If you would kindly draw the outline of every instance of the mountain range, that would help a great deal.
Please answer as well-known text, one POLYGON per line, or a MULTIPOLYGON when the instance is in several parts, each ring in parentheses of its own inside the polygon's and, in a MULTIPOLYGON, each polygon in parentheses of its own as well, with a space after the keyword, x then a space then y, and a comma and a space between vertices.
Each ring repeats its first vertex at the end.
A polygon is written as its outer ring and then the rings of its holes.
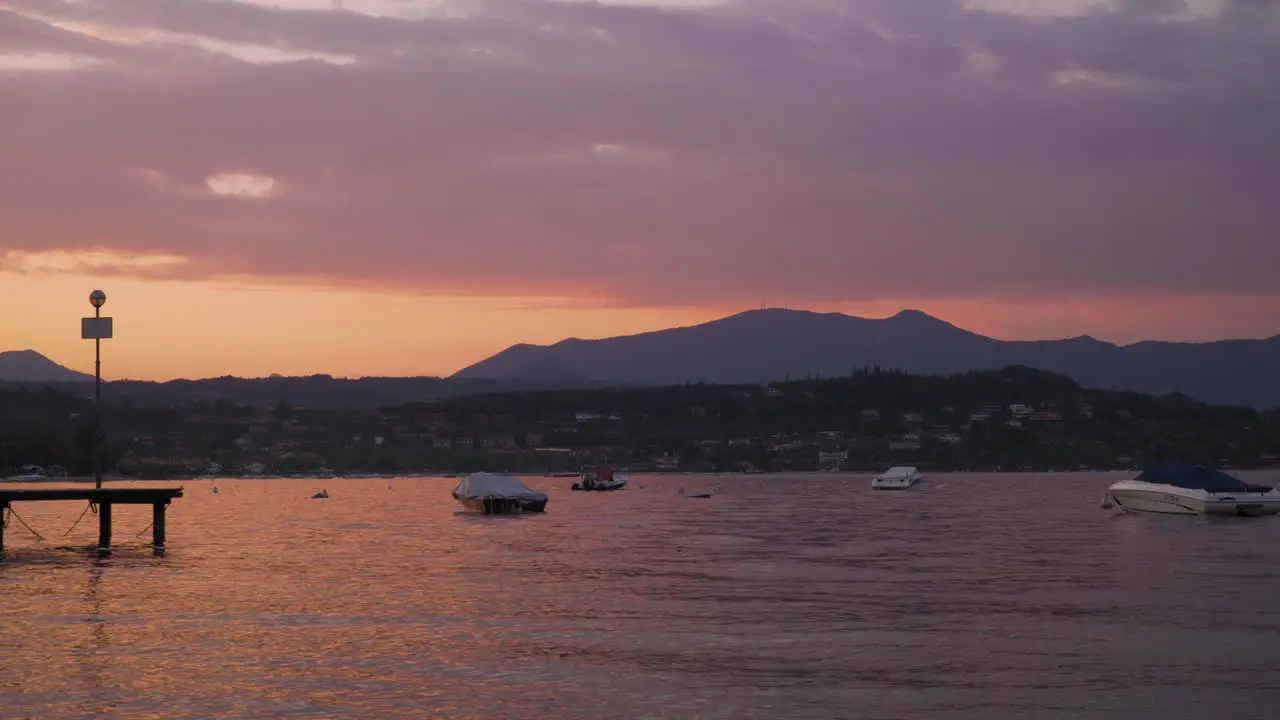
MULTIPOLYGON (((1154 394, 1180 393, 1211 404, 1280 408, 1280 336, 1257 340, 1230 340, 1202 343, 1143 342, 1121 346, 1085 336, 1061 340, 1003 341, 967 331, 919 311, 907 310, 885 319, 869 319, 834 313, 770 309, 745 312, 700 325, 597 340, 568 339, 548 346, 518 344, 447 377, 337 379, 327 376, 244 379, 231 377, 163 382, 111 381, 110 399, 145 404, 173 404, 192 400, 270 406, 282 399, 298 406, 368 408, 479 393, 592 388, 626 385, 668 385, 695 382, 742 384, 845 375, 858 368, 877 366, 933 375, 1020 365, 1060 373, 1089 388, 1130 390, 1154 394)), ((63 367, 34 351, 0 352, 0 383, 59 384, 92 381, 93 377, 63 367)))
POLYGON ((597 340, 568 339, 548 346, 518 344, 454 374, 457 379, 506 379, 627 384, 758 383, 810 376, 843 376, 858 368, 877 366, 922 374, 944 374, 1017 365, 1063 373, 1086 387, 1163 394, 1177 392, 1210 403, 1270 408, 1280 406, 1280 335, 1267 339, 1185 343, 1147 341, 1122 346, 1084 336, 1062 340, 1004 341, 973 333, 916 310, 906 310, 886 319, 868 319, 841 314, 762 308, 699 325, 597 340))

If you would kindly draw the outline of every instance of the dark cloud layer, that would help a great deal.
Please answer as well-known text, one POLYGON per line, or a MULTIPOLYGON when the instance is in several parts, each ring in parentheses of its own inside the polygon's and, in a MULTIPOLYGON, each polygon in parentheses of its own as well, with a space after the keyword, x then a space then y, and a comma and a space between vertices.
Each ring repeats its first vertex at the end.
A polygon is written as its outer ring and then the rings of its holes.
POLYGON ((1273 3, 1240 0, 1199 15, 1177 0, 1131 0, 1050 18, 981 9, 991 3, 883 0, 745 2, 691 9, 510 0, 465 3, 416 20, 209 0, 90 2, 0 1, 0 159, 0 249, 32 251, 92 247, 189 256, 188 275, 261 274, 407 286, 427 292, 584 292, 636 303, 753 299, 765 291, 800 302, 875 298, 1207 293, 1277 294, 1280 158, 1280 14, 1273 3), (274 178, 275 194, 261 199, 217 196, 205 184, 217 173, 246 173, 274 178), (34 53, 97 58, 101 65, 79 70, 5 70, 5 59, 34 53))

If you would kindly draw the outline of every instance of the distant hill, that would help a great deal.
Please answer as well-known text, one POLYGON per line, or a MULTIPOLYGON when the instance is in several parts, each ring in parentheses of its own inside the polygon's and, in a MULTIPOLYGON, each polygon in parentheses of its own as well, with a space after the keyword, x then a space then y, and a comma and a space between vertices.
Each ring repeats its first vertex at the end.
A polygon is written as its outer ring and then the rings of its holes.
MULTIPOLYGON (((297 407, 317 409, 370 409, 416 402, 430 402, 453 397, 482 394, 558 390, 586 390, 616 384, 608 383, 531 378, 499 379, 460 379, 433 377, 389 377, 335 378, 329 375, 293 376, 272 375, 266 378, 224 377, 192 380, 182 379, 162 382, 122 380, 105 383, 104 398, 110 404, 175 407, 193 403, 212 405, 220 403, 257 407, 273 407, 282 400, 297 407)), ((9 377, 0 372, 0 389, 10 386, 74 391, 74 385, 94 377, 63 369, 68 375, 56 373, 15 373, 9 377)))
POLYGON ((261 379, 228 377, 194 380, 175 380, 166 382, 118 381, 110 383, 107 392, 107 402, 153 406, 158 405, 173 406, 195 401, 210 404, 222 402, 259 407, 272 407, 282 400, 294 406, 317 409, 368 409, 468 395, 543 390, 582 389, 601 387, 606 383, 536 379, 459 379, 432 377, 374 377, 350 379, 319 375, 300 377, 277 376, 261 379))
POLYGON ((454 379, 509 379, 626 384, 737 383, 766 382, 813 375, 827 377, 848 375, 855 368, 877 366, 924 374, 942 374, 1019 365, 1062 373, 1089 388, 1133 390, 1156 394, 1179 392, 1206 402, 1267 408, 1280 406, 1280 336, 1262 340, 1233 340, 1205 343, 1142 342, 1124 347, 1087 337, 1040 341, 1002 341, 964 330, 919 311, 905 310, 887 319, 868 319, 834 313, 768 309, 746 312, 700 325, 598 340, 569 339, 549 346, 517 345, 456 373, 454 379))
POLYGON ((0 352, 0 382, 41 383, 52 383, 94 381, 94 376, 71 370, 54 362, 43 355, 33 350, 0 352))
MULTIPOLYGON (((1247 408, 1210 406, 1179 395, 1160 396, 1086 389, 1062 375, 1018 366, 946 376, 920 376, 894 371, 858 371, 847 377, 761 385, 690 385, 479 394, 377 408, 249 408, 227 403, 173 406, 122 402, 108 408, 106 466, 146 478, 173 479, 202 475, 211 456, 228 472, 259 474, 248 467, 261 461, 269 474, 309 474, 322 467, 345 472, 561 472, 601 463, 638 473, 658 469, 723 472, 753 468, 797 472, 833 466, 864 472, 911 464, 927 471, 1121 469, 1173 462, 1244 468, 1275 467, 1280 463, 1280 410, 1262 414, 1247 408), (547 447, 570 449, 569 453, 540 452, 547 447)), ((27 464, 59 464, 83 474, 92 468, 91 394, 65 384, 63 389, 0 386, 0 478, 27 464)), ((344 382, 325 378, 284 378, 324 384, 344 382)))

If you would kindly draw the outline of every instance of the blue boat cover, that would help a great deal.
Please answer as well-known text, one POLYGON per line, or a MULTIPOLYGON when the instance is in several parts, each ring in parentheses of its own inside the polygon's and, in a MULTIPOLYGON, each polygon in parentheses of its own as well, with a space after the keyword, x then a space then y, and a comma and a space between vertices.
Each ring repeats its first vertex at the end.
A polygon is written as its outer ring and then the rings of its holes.
POLYGON ((1199 489, 1217 493, 1266 492, 1271 491, 1272 487, 1250 484, 1219 470, 1210 469, 1200 466, 1164 466, 1144 469, 1136 479, 1141 481, 1164 484, 1191 489, 1199 489))

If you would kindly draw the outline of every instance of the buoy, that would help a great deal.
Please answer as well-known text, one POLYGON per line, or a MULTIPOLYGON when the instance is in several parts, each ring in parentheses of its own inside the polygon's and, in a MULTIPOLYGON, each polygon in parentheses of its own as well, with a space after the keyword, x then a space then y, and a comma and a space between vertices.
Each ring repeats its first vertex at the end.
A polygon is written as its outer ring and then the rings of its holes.
POLYGON ((1114 507, 1114 502, 1110 495, 1104 495, 1100 504, 1100 507, 1104 509, 1109 509, 1114 507))

